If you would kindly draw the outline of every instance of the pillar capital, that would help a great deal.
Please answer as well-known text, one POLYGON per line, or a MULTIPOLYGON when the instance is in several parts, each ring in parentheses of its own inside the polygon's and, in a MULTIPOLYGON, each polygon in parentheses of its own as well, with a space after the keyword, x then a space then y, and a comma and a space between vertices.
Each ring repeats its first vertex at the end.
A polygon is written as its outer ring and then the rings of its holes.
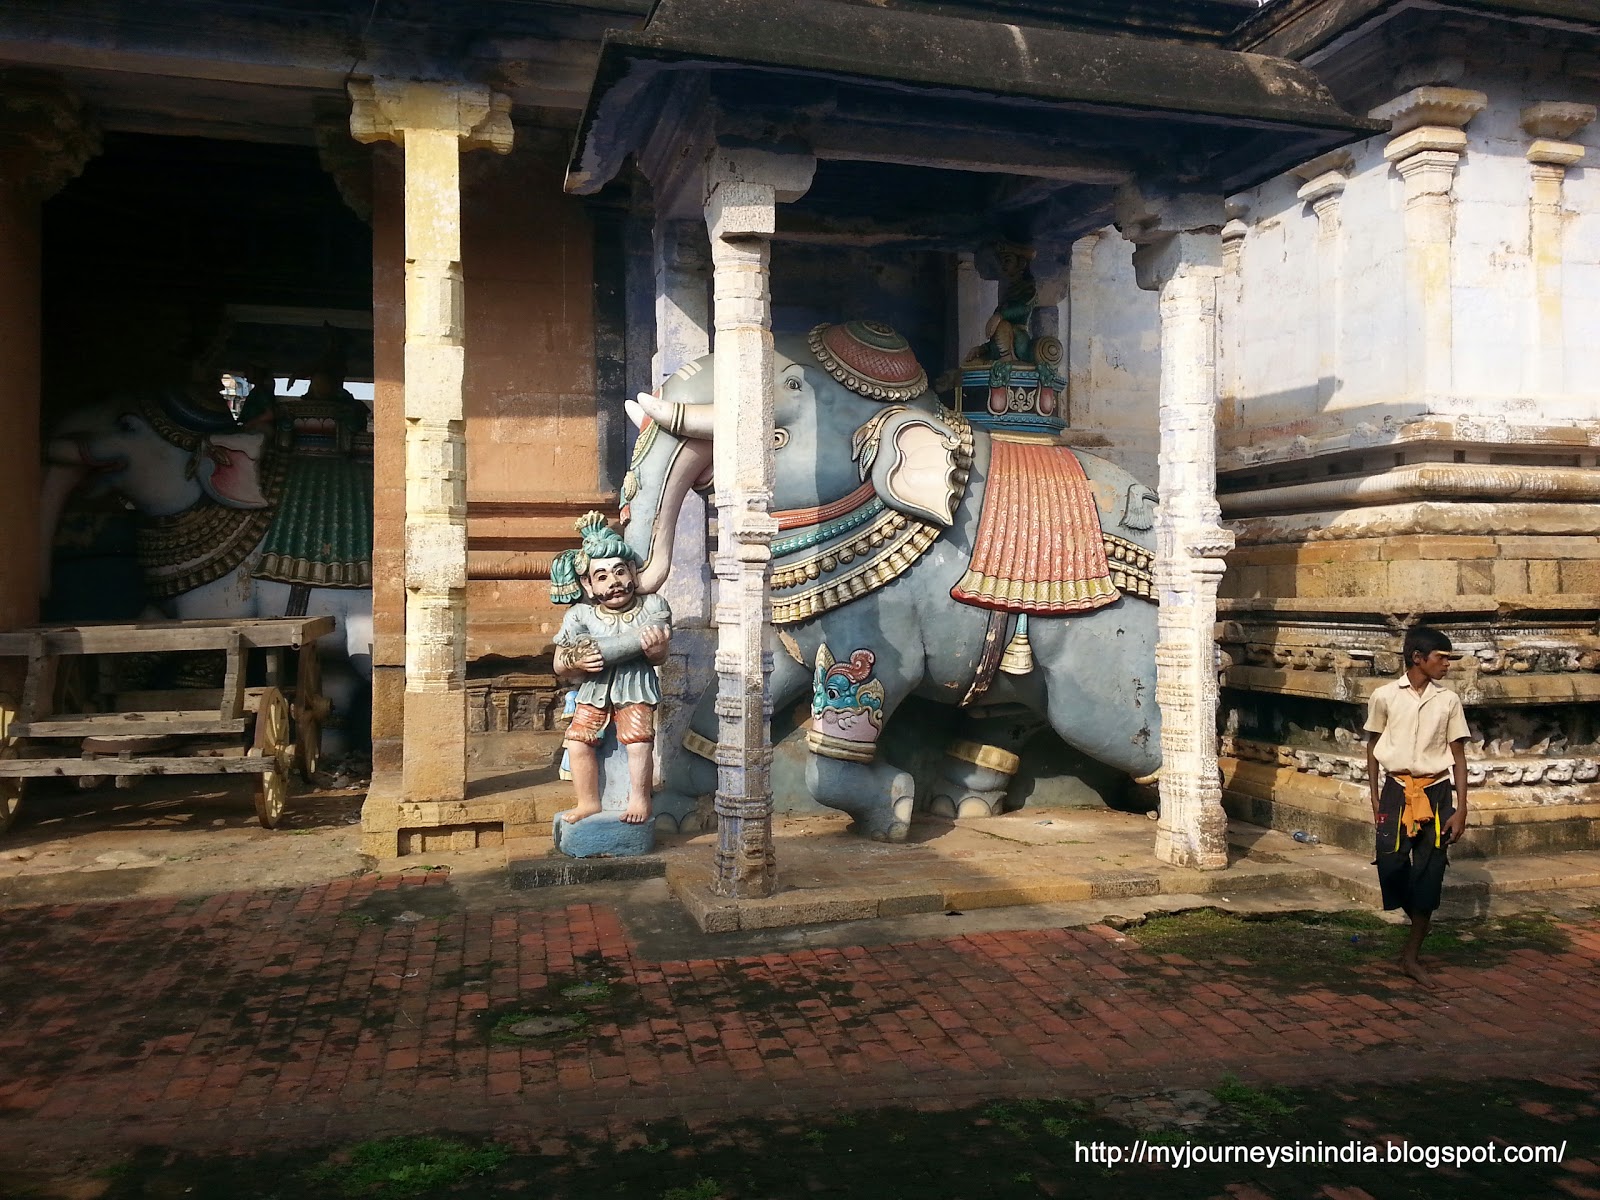
POLYGON ((514 134, 510 116, 510 97, 478 84, 388 79, 350 80, 348 87, 352 102, 350 128, 352 136, 361 143, 392 141, 403 145, 407 131, 452 134, 461 141, 463 150, 487 148, 505 155, 512 147, 514 134))
POLYGON ((99 132, 79 101, 53 73, 26 69, 0 70, 0 182, 18 188, 43 201, 79 173, 100 148, 99 132))
POLYGON ((1307 203, 1318 218, 1320 232, 1327 237, 1339 231, 1339 204, 1353 165, 1353 157, 1348 149, 1341 149, 1319 156, 1290 172, 1304 182, 1297 192, 1297 198, 1307 203))
POLYGON ((1179 273, 1213 269, 1220 274, 1222 263, 1222 232, 1228 217, 1222 196, 1208 193, 1168 193, 1148 189, 1136 184, 1126 184, 1117 192, 1114 220, 1125 239, 1134 244, 1133 258, 1138 286, 1145 290, 1163 290, 1179 273))
POLYGON ((714 240, 752 236, 769 237, 775 232, 775 204, 796 201, 810 188, 817 162, 809 152, 768 150, 746 147, 731 148, 720 144, 714 146, 706 159, 704 177, 704 208, 708 230, 714 240))
POLYGON ((1569 142, 1577 132, 1596 120, 1597 110, 1594 105, 1565 102, 1539 102, 1525 107, 1520 112, 1520 122, 1523 130, 1536 140, 1535 145, 1540 141, 1569 142))
POLYGON ((1487 95, 1475 90, 1443 86, 1420 86, 1412 89, 1370 111, 1369 116, 1375 120, 1389 120, 1391 136, 1397 138, 1414 130, 1427 127, 1461 130, 1488 105, 1487 95))

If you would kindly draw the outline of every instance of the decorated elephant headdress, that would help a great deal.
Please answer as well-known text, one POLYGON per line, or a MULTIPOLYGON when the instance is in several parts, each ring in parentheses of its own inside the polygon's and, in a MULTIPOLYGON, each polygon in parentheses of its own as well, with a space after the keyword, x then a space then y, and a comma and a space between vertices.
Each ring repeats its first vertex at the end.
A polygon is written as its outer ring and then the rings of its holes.
POLYGON ((608 523, 603 513, 591 510, 583 515, 574 525, 582 538, 581 546, 561 552, 552 563, 550 573, 550 589, 552 601, 558 604, 571 604, 582 598, 583 593, 580 581, 588 571, 592 560, 622 559, 636 566, 642 566, 642 558, 608 523))
POLYGON ((928 390, 928 378, 905 338, 887 324, 871 321, 853 320, 838 324, 820 324, 810 331, 808 343, 819 364, 838 382, 850 390, 870 399, 892 402, 903 402, 916 399, 928 390))

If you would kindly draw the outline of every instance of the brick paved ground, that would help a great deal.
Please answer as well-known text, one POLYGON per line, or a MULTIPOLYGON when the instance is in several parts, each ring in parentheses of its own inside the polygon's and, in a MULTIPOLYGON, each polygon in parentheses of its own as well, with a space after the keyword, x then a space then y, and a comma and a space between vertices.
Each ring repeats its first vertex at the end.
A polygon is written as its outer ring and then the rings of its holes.
POLYGON ((1361 969, 1350 990, 1283 988, 1233 968, 1154 957, 1109 927, 985 934, 910 943, 665 962, 642 958, 608 907, 461 909, 442 874, 357 879, 290 891, 16 909, 0 913, 0 1128, 13 1149, 144 1143, 216 1148, 346 1139, 390 1131, 450 1129, 554 1137, 575 1124, 634 1138, 642 1121, 900 1103, 943 1109, 998 1095, 1102 1095, 1146 1088, 1212 1086, 1226 1070, 1264 1082, 1485 1076, 1568 1078, 1594 1070, 1600 1014, 1600 920, 1571 924, 1568 952, 1516 951, 1496 967, 1439 969, 1440 990, 1428 995, 1379 965, 1361 969), (490 1033, 510 1013, 585 1012, 590 1023, 566 1043, 498 1042, 490 1033), (582 981, 607 985, 597 993, 563 998, 561 989, 582 981))

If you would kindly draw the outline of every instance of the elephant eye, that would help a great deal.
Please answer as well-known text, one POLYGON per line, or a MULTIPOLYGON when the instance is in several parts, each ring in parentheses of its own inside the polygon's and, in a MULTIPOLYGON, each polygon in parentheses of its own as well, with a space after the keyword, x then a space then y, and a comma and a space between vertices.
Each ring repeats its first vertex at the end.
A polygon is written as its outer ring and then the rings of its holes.
POLYGON ((128 414, 124 414, 119 418, 118 423, 119 429, 123 432, 128 433, 132 433, 136 431, 137 427, 136 419, 132 416, 128 414))
POLYGON ((773 445, 775 449, 781 449, 786 445, 789 439, 789 432, 783 428, 775 428, 773 432, 773 445))
POLYGON ((785 386, 792 391, 798 391, 802 389, 802 381, 797 377, 788 377, 785 382, 785 386))

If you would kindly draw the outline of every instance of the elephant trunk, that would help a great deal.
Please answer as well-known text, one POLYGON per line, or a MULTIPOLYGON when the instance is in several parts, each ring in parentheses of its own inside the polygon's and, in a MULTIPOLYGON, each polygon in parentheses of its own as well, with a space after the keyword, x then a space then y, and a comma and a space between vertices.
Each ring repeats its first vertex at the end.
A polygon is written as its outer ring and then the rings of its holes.
POLYGON ((666 581, 671 566, 678 516, 686 494, 706 473, 712 462, 712 443, 708 440, 692 438, 681 443, 668 468, 655 513, 648 517, 648 545, 641 545, 636 535, 640 530, 626 530, 629 542, 644 553, 645 562, 639 573, 639 591, 647 593, 658 592, 666 581))
POLYGON ((41 598, 49 597, 52 586, 51 572, 53 544, 59 520, 68 498, 81 482, 89 468, 81 461, 60 461, 61 457, 52 451, 51 460, 43 476, 38 514, 39 560, 39 593, 41 598))

